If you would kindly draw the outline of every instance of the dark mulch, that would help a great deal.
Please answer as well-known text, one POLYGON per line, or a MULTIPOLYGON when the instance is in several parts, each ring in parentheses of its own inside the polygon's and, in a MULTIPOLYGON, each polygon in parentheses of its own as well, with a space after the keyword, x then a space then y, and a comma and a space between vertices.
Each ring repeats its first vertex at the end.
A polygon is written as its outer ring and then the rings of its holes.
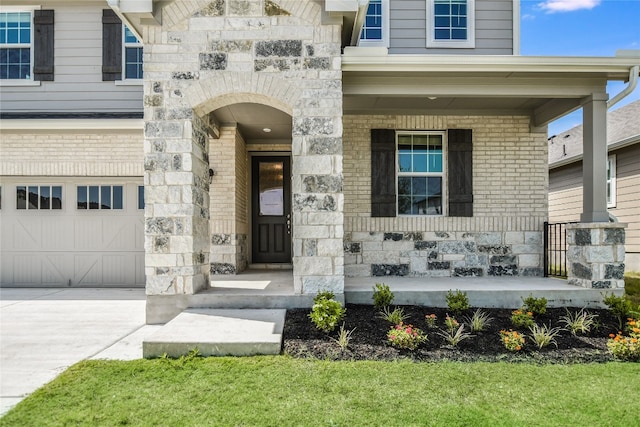
MULTIPOLYGON (((557 338, 557 348, 553 345, 539 350, 531 341, 527 341, 523 350, 513 353, 506 350, 500 340, 499 330, 513 329, 523 333, 529 332, 522 328, 514 328, 510 321, 512 309, 485 309, 494 319, 487 329, 451 348, 437 333, 439 329, 428 329, 424 315, 432 313, 437 314, 437 327, 443 329, 447 309, 412 306, 402 306, 409 319, 404 323, 410 323, 428 333, 428 341, 413 351, 396 349, 387 344, 386 334, 391 325, 377 316, 378 310, 372 306, 356 305, 346 305, 345 330, 355 329, 347 350, 342 350, 333 338, 337 337, 339 328, 329 334, 317 330, 308 317, 309 309, 288 310, 284 327, 284 353, 293 357, 338 360, 373 360, 386 361, 400 359, 408 359, 418 361, 481 361, 494 362, 498 361, 548 363, 574 363, 605 362, 613 360, 606 346, 608 335, 617 331, 617 320, 606 310, 589 309, 589 313, 598 314, 597 328, 586 335, 573 336, 570 332, 563 330, 557 338)), ((548 308, 546 314, 535 319, 538 324, 561 326, 560 317, 566 314, 566 310, 548 308)), ((463 321, 464 316, 470 316, 475 308, 455 317, 459 321, 463 321)))

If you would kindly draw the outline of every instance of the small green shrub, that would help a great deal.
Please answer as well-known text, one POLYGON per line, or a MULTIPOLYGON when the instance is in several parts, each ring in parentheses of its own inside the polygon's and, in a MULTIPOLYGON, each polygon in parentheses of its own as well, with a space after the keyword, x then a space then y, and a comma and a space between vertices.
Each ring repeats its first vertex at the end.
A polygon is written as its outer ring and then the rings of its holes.
POLYGON ((462 292, 458 289, 455 293, 449 290, 446 297, 447 307, 448 305, 449 310, 455 314, 458 314, 470 308, 469 301, 466 292, 462 292))
POLYGON ((543 297, 539 298, 534 297, 531 293, 527 298, 521 298, 524 304, 524 310, 530 312, 531 312, 535 315, 545 315, 547 308, 547 299, 543 297))
POLYGON ((379 308, 387 307, 393 302, 394 296, 393 292, 390 290, 389 286, 383 283, 376 283, 373 289, 373 297, 374 307, 379 308))
POLYGON ((484 330, 493 320, 489 314, 489 313, 485 312, 478 308, 472 315, 465 318, 465 320, 470 326, 472 332, 479 332, 484 330))
POLYGON ((326 292, 320 292, 314 299, 314 304, 309 317, 317 328, 325 332, 330 332, 334 330, 339 322, 343 319, 346 313, 346 309, 342 307, 341 303, 333 299, 335 295, 331 292, 324 291, 326 292))
POLYGON ((522 310, 514 310, 512 313, 511 320, 512 324, 517 327, 525 327, 529 328, 529 327, 533 326, 534 322, 533 317, 533 312, 526 312, 522 310))
POLYGON ((385 307, 377 314, 380 318, 391 323, 391 324, 396 325, 403 323, 408 317, 404 312, 404 308, 397 307, 391 311, 389 307, 385 307))
POLYGON ((588 313, 583 307, 580 311, 572 313, 566 308, 566 315, 560 317, 560 322, 566 324, 565 329, 571 332, 575 337, 579 334, 585 334, 590 332, 592 328, 595 328, 598 315, 588 313))
POLYGON ((412 350, 417 348, 422 343, 427 341, 427 335, 423 333, 423 331, 418 328, 413 327, 413 325, 398 324, 394 326, 388 331, 387 336, 388 342, 394 347, 402 349, 408 349, 412 350))
POLYGON ((538 347, 539 350, 553 343, 557 348, 557 343, 555 337, 560 333, 561 329, 558 327, 552 328, 545 325, 540 326, 536 324, 529 327, 530 333, 530 338, 538 347))
POLYGON ((448 330, 443 330, 437 333, 446 340, 445 341, 451 346, 455 347, 462 341, 469 338, 474 337, 469 333, 464 331, 466 325, 462 324, 455 330, 450 329, 448 330))
POLYGON ((344 351, 347 350, 352 335, 356 328, 349 330, 345 330, 345 324, 343 323, 340 328, 337 338, 332 338, 339 346, 343 352, 344 351))
POLYGON ((612 292, 610 295, 604 295, 603 302, 607 306, 609 310, 618 320, 618 324, 620 331, 623 327, 624 321, 631 313, 633 309, 633 303, 623 295, 619 297, 615 296, 612 292))

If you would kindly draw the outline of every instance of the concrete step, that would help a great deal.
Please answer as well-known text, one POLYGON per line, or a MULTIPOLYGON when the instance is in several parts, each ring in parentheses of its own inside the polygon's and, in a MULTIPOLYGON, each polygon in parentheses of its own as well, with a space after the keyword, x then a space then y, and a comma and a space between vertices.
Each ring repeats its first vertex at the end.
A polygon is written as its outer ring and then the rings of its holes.
POLYGON ((171 357, 178 357, 187 353, 196 347, 203 356, 222 356, 226 355, 243 356, 262 354, 279 354, 281 350, 283 330, 286 310, 280 309, 205 309, 191 308, 184 311, 143 341, 143 357, 147 358, 158 357, 165 354, 171 357))

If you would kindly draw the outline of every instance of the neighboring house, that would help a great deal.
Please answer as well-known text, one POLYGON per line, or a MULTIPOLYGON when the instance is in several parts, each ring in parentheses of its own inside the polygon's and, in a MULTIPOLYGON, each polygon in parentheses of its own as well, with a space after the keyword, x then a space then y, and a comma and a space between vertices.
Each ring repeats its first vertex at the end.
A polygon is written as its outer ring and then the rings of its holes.
MULTIPOLYGON (((542 274, 542 229, 548 215, 547 123, 581 106, 591 138, 584 144, 593 155, 604 136, 608 80, 628 80, 640 64, 640 57, 628 55, 610 58, 519 57, 519 2, 510 0, 235 0, 151 1, 119 0, 74 2, 42 1, 39 8, 8 0, 0 8, 0 15, 6 22, 20 20, 33 39, 0 41, 0 50, 9 52, 0 66, 16 72, 2 81, 2 136, 0 166, 2 185, 2 284, 66 284, 74 286, 146 283, 148 322, 164 322, 174 314, 184 297, 207 288, 213 274, 239 274, 248 267, 291 266, 295 295, 313 294, 324 288, 342 295, 347 277, 393 275, 425 276, 425 287, 433 276, 538 276, 542 274), (128 69, 140 66, 140 57, 126 51, 134 40, 119 23, 120 18, 144 45, 144 74, 128 78, 128 69), (38 42, 40 14, 51 15, 46 41, 38 42), (144 182, 144 280, 142 276, 142 191, 144 182), (41 45, 54 46, 41 57, 41 45), (40 78, 40 64, 45 64, 46 78, 40 78), (18 50, 24 62, 12 60, 18 50)), ((608 219, 604 199, 596 195, 581 214, 588 227, 608 219)), ((618 276, 603 281, 583 274, 573 282, 585 286, 620 287, 618 276)), ((598 179, 585 178, 584 192, 590 195, 598 179)), ((604 173, 604 164, 593 163, 594 177, 604 173)), ((621 259, 607 261, 617 269, 621 259)))
MULTIPOLYGON (((607 122, 607 168, 606 191, 608 211, 620 222, 629 224, 626 230, 626 257, 625 262, 627 271, 640 271, 640 100, 608 113, 607 122)), ((578 221, 582 208, 582 182, 583 130, 580 125, 549 138, 549 222, 578 221)))

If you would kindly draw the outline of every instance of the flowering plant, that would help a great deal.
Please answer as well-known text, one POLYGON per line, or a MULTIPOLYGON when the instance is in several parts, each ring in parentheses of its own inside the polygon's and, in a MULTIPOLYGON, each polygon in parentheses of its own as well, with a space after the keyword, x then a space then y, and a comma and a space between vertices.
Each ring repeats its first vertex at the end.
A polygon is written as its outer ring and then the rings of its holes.
POLYGON ((525 337, 516 331, 510 330, 509 331, 501 330, 500 332, 501 340, 507 350, 512 351, 520 351, 524 345, 525 341, 525 337))
POLYGON ((533 313, 529 311, 525 312, 524 310, 516 310, 512 312, 511 320, 514 326, 519 327, 526 327, 528 328, 533 326, 534 322, 533 317, 533 313))
POLYGON ((450 332, 452 332, 458 329, 460 325, 459 326, 459 322, 453 317, 450 317, 448 314, 445 319, 445 323, 446 329, 450 332))
POLYGON ((618 334, 610 334, 607 344, 608 349, 617 359, 629 361, 640 361, 640 320, 632 318, 627 318, 627 329, 629 336, 625 336, 622 332, 618 332, 618 334))
POLYGON ((418 328, 413 327, 413 325, 400 323, 401 324, 396 325, 389 330, 387 334, 387 339, 392 346, 403 349, 416 349, 419 345, 427 340, 427 336, 418 328))
POLYGON ((432 329, 436 327, 437 318, 436 314, 432 313, 433 314, 429 314, 425 315, 425 319, 427 326, 428 327, 432 329))

